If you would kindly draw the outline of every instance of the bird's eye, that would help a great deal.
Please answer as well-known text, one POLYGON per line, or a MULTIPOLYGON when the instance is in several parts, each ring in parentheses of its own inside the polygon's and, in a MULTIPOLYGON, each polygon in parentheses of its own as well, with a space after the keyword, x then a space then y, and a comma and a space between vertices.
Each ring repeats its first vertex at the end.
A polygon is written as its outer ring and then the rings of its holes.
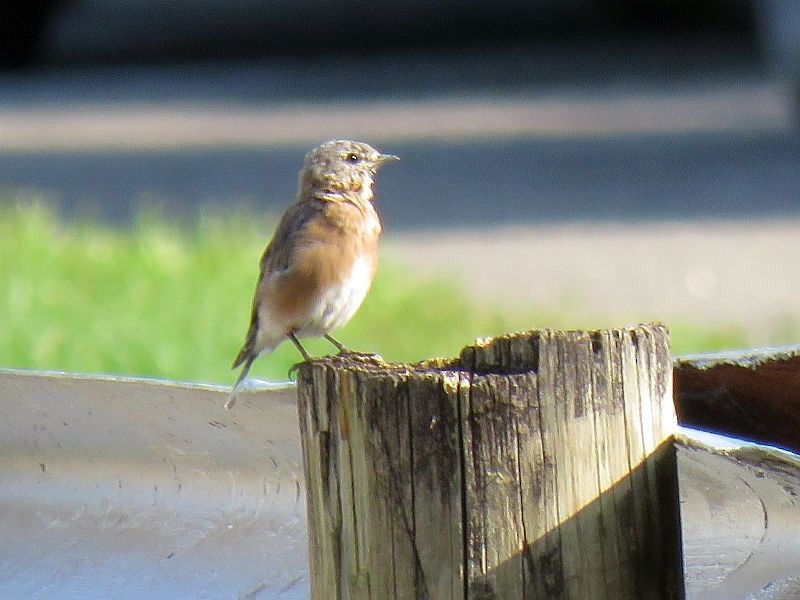
POLYGON ((359 161, 359 156, 355 153, 350 153, 346 155, 346 160, 351 163, 355 163, 359 161))

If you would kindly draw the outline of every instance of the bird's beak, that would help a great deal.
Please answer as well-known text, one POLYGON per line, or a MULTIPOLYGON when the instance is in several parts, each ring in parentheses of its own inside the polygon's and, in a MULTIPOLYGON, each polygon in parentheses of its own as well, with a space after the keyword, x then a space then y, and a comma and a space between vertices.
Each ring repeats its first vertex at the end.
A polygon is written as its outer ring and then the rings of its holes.
POLYGON ((379 166, 387 163, 399 161, 401 160, 398 156, 389 154, 381 154, 376 162, 379 166))

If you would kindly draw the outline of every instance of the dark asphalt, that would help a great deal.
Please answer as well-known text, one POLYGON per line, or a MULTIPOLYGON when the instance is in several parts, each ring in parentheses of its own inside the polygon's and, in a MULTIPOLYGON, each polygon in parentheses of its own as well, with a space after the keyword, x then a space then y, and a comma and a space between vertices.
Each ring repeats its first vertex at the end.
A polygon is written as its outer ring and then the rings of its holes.
MULTIPOLYGON (((507 141, 396 143, 381 149, 400 155, 403 161, 380 174, 379 201, 387 230, 574 221, 613 221, 717 219, 800 216, 800 139, 788 131, 754 133, 694 133, 603 137, 588 139, 527 139, 507 141)), ((297 174, 306 147, 274 149, 221 149, 170 151, 8 154, 0 158, 0 181, 4 190, 26 189, 44 193, 71 217, 91 216, 122 223, 132 220, 142 205, 155 204, 174 216, 192 214, 198 205, 226 207, 239 204, 278 214, 294 196, 297 174)))

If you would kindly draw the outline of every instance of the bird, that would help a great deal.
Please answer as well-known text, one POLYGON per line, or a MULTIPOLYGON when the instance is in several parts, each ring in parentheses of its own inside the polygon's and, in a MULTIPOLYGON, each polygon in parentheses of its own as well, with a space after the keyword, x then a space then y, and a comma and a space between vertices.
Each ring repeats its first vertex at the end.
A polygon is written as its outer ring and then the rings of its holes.
POLYGON ((250 324, 241 349, 232 364, 232 369, 243 367, 224 407, 233 408, 237 393, 256 359, 271 352, 287 338, 296 346, 305 361, 311 358, 297 338, 324 337, 342 353, 348 352, 346 347, 329 334, 349 321, 361 305, 373 281, 377 269, 378 243, 382 228, 380 216, 375 206, 375 179, 380 167, 400 159, 396 155, 382 153, 366 143, 348 140, 330 140, 307 152, 299 177, 296 200, 287 208, 260 260, 260 273, 253 298, 250 324))

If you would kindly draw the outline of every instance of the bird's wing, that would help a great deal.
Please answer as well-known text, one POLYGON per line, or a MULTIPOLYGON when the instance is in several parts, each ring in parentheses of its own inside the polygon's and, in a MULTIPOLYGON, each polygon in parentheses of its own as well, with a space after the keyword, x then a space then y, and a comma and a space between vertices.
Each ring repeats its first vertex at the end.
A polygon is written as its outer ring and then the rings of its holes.
POLYGON ((321 202, 314 201, 298 202, 289 207, 279 223, 273 238, 267 246, 260 260, 260 273, 253 300, 250 323, 243 346, 233 362, 232 369, 236 368, 250 358, 255 358, 256 351, 255 344, 259 326, 259 307, 262 288, 270 276, 286 271, 289 267, 298 245, 304 237, 305 225, 316 215, 324 210, 321 202))
POLYGON ((282 218, 273 237, 261 258, 261 279, 288 269, 298 246, 305 237, 305 226, 315 217, 324 211, 322 202, 314 200, 294 203, 286 212, 282 218))

